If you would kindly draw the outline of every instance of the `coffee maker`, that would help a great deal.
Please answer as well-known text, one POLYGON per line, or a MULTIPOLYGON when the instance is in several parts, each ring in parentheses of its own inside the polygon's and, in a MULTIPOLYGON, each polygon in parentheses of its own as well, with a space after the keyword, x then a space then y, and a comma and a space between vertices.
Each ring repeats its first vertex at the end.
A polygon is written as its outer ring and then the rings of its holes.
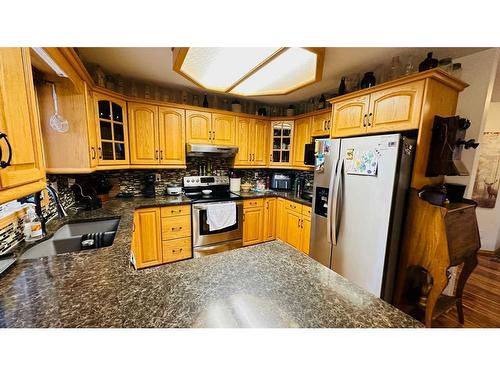
POLYGON ((144 181, 143 195, 144 197, 153 198, 155 197, 155 183, 156 179, 155 174, 147 174, 144 181))

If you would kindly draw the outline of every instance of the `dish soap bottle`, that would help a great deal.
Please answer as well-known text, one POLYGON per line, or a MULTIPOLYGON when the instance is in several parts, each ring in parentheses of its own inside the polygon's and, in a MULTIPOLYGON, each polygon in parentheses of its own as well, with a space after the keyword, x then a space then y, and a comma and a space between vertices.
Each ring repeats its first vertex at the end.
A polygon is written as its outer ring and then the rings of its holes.
POLYGON ((23 221, 24 225, 24 231, 25 241, 34 241, 42 238, 43 236, 42 225, 41 220, 38 215, 37 215, 33 206, 30 206, 27 211, 27 215, 25 217, 23 221))

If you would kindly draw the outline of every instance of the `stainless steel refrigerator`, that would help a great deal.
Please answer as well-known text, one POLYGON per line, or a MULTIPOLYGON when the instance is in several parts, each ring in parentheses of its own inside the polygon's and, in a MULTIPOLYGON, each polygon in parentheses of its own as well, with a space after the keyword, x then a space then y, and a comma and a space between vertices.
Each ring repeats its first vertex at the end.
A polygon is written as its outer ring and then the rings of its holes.
POLYGON ((310 256, 375 295, 391 303, 399 252, 400 236, 407 193, 409 187, 415 147, 415 141, 400 134, 391 134, 339 139, 316 139, 315 148, 316 159, 315 163, 313 209, 310 250, 310 256))

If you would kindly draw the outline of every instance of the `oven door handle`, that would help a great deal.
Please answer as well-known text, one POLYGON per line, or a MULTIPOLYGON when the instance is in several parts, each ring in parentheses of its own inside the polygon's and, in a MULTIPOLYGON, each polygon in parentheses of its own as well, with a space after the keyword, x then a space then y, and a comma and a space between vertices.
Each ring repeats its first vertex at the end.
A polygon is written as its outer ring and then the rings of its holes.
MULTIPOLYGON (((229 201, 226 201, 222 202, 218 202, 203 204, 193 204, 193 209, 196 210, 206 210, 208 206, 216 205, 220 203, 226 203, 229 201)), ((244 204, 243 203, 242 201, 238 201, 234 203, 236 203, 236 206, 240 206, 244 204)))

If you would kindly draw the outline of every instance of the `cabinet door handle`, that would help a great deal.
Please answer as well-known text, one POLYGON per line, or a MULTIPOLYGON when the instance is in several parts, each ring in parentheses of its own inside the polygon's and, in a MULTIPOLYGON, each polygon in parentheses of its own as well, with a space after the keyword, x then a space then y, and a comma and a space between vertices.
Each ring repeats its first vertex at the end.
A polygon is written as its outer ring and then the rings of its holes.
POLYGON ((92 145, 91 149, 92 153, 92 160, 95 160, 96 158, 96 151, 94 147, 92 145))
POLYGON ((328 123, 327 130, 330 130, 331 128, 331 120, 327 120, 329 121, 326 123, 328 123))
POLYGON ((160 150, 160 159, 163 160, 163 150, 160 150))
POLYGON ((270 154, 270 162, 272 162, 273 161, 272 156, 272 154, 270 154))
POLYGON ((155 150, 155 159, 158 160, 158 150, 155 150))
POLYGON ((371 113, 369 113, 368 118, 368 127, 371 127, 372 126, 372 122, 371 124, 373 114, 371 113))
POLYGON ((2 169, 6 168, 11 165, 12 155, 12 148, 10 143, 5 133, 0 132, 0 140, 3 139, 4 139, 7 145, 8 151, 8 156, 7 161, 2 160, 3 156, 2 155, 1 147, 0 150, 0 168, 2 169))
POLYGON ((214 131, 212 131, 212 140, 215 140, 216 134, 215 136, 216 132, 214 131))
POLYGON ((300 229, 300 218, 298 221, 298 226, 300 229))
POLYGON ((328 129, 327 125, 327 121, 325 120, 324 119, 323 126, 323 130, 327 130, 328 129))
POLYGON ((368 115, 366 114, 364 114, 363 119, 363 127, 366 127, 367 126, 366 122, 368 115))
POLYGON ((103 157, 102 152, 102 148, 100 147, 98 148, 99 154, 99 159, 101 159, 102 161, 103 157))

